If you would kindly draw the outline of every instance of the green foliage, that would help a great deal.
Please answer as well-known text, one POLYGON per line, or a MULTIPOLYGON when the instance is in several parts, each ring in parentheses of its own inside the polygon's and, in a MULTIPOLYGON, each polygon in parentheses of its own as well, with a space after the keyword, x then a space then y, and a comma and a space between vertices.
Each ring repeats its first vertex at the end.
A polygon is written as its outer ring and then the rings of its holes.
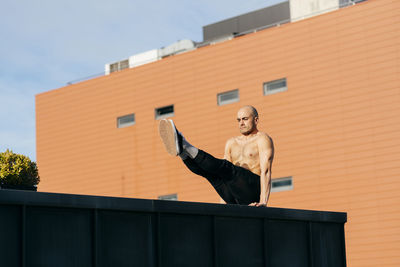
POLYGON ((36 163, 31 161, 27 156, 22 155, 13 153, 12 151, 7 149, 5 152, 0 153, 0 185, 12 185, 33 186, 38 184, 40 180, 36 163))

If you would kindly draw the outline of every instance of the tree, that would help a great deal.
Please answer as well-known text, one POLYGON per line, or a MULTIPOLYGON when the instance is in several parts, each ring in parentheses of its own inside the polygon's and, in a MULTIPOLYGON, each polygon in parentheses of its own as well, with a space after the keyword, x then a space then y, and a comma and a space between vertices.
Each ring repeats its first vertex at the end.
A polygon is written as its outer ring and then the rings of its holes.
POLYGON ((14 153, 10 150, 7 149, 5 152, 0 153, 0 187, 6 187, 10 186, 12 187, 16 186, 25 187, 31 187, 35 186, 39 183, 40 179, 36 163, 31 161, 29 157, 19 154, 14 153))

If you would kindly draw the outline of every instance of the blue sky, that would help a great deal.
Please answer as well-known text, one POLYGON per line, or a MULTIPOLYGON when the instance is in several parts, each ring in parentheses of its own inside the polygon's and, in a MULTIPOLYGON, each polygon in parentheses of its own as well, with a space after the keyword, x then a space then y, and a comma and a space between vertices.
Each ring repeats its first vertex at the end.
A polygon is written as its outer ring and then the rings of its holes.
POLYGON ((35 120, 35 94, 65 86, 67 82, 103 72, 105 64, 126 58, 137 53, 162 47, 183 39, 190 39, 194 41, 202 41, 202 26, 278 3, 285 0, 202 0, 194 1, 172 0, 167 1, 121 0, 110 1, 96 0, 15 0, 2 2, 0 10, 0 103, 1 107, 0 118, 0 153, 9 148, 15 152, 29 156, 32 160, 36 161, 35 120))

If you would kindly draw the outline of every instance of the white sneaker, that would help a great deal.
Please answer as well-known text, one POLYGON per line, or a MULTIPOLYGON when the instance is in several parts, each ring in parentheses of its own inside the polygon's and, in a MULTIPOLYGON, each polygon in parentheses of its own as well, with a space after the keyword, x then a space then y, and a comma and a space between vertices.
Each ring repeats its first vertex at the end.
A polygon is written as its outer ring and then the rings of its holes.
POLYGON ((159 124, 159 133, 162 140, 168 153, 174 156, 176 156, 180 154, 183 150, 182 145, 182 137, 178 131, 177 130, 172 120, 168 119, 162 119, 159 124))

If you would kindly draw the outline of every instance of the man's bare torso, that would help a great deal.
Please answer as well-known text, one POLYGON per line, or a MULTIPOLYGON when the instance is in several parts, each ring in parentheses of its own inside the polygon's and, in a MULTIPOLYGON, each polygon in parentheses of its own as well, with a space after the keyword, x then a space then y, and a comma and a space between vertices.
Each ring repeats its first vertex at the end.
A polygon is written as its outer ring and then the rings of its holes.
POLYGON ((258 175, 261 175, 261 170, 260 163, 258 142, 260 139, 264 139, 269 138, 267 134, 261 132, 257 132, 256 134, 249 136, 239 136, 231 138, 228 142, 228 150, 225 156, 227 160, 233 163, 234 165, 243 167, 258 175))

